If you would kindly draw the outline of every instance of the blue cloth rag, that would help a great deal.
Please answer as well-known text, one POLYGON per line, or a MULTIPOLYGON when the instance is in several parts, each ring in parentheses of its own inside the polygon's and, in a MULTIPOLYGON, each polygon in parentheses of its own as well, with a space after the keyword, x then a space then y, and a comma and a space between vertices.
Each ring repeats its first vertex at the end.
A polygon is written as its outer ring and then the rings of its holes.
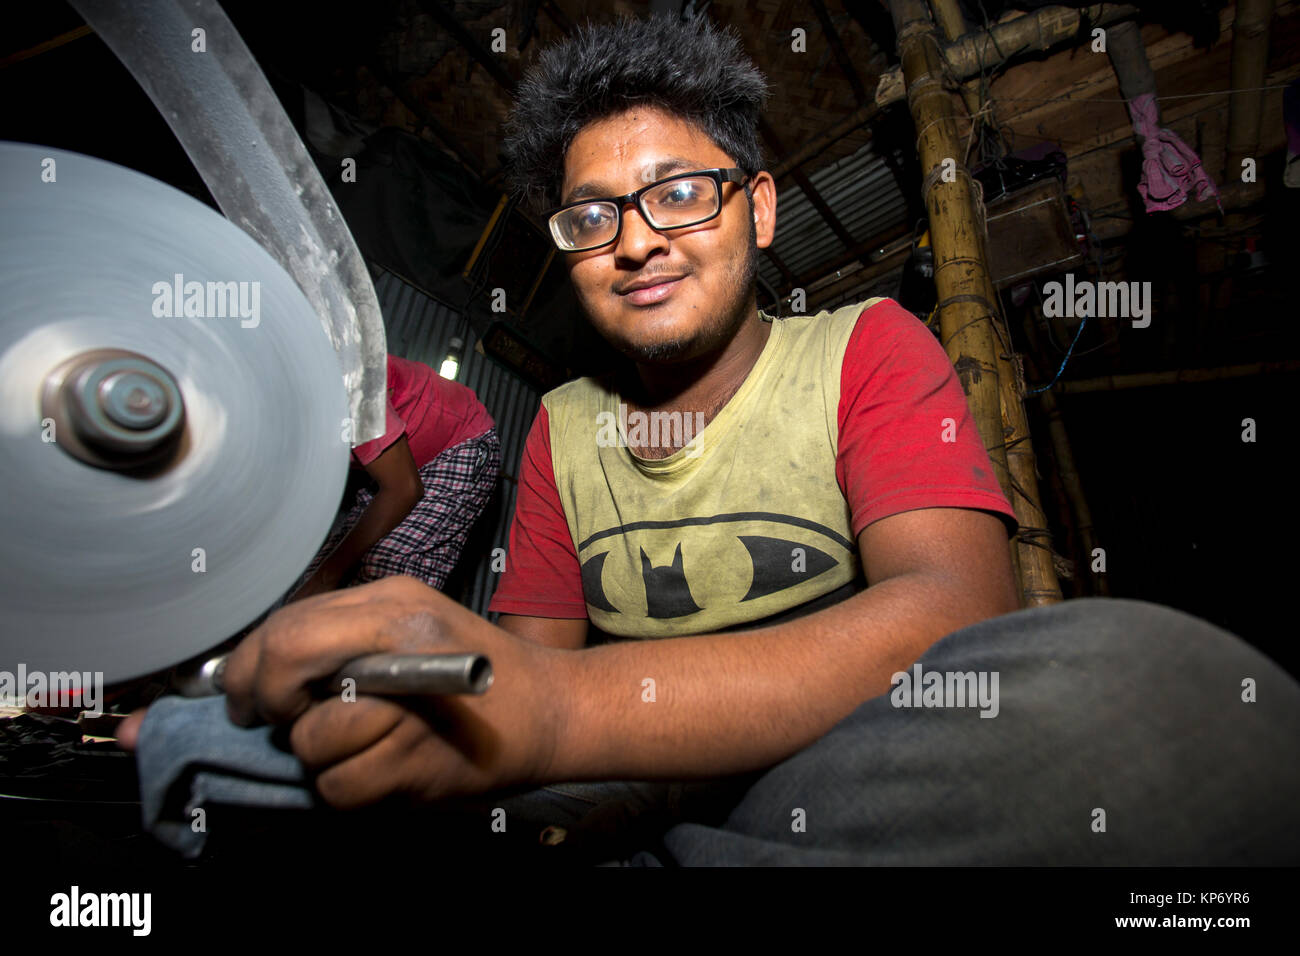
POLYGON ((227 718, 225 696, 201 698, 165 697, 151 705, 140 729, 136 751, 144 826, 165 844, 190 859, 200 856, 206 842, 207 808, 213 804, 290 809, 312 809, 320 804, 302 765, 294 755, 278 746, 269 725, 243 729, 227 718))

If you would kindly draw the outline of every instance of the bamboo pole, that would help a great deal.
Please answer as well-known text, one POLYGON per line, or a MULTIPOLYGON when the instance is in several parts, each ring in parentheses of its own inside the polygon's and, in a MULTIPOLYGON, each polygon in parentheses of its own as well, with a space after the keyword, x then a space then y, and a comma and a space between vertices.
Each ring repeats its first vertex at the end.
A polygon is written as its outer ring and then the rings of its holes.
POLYGON ((21 50, 0 59, 0 69, 5 69, 15 64, 45 53, 93 33, 92 27, 83 25, 29 48, 21 50))
POLYGON ((1223 367, 1202 369, 1188 369, 1160 372, 1151 372, 1104 376, 1092 378, 1058 382, 1054 387, 1055 392, 1066 394, 1111 391, 1133 388, 1225 380, 1234 378, 1300 371, 1300 361, 1294 360, 1254 363, 1223 367))
MULTIPOLYGON (((1226 188, 1221 191, 1234 205, 1220 207, 1226 210, 1224 225, 1233 234, 1243 229, 1246 217, 1237 203, 1250 194, 1262 198, 1264 183, 1258 169, 1251 183, 1243 182, 1244 165, 1248 160, 1257 166, 1259 158, 1260 127, 1264 93, 1262 89, 1267 71, 1270 21, 1274 11, 1274 0, 1238 0, 1234 12, 1230 75, 1232 92, 1229 103, 1223 182, 1226 188)), ((1229 277, 1220 287, 1222 295, 1232 295, 1233 278, 1229 277)), ((1226 263, 1227 248, 1219 247, 1226 263)))
POLYGON ((1139 96, 1156 94, 1155 77, 1146 54, 1146 49, 1141 37, 1140 27, 1133 21, 1125 21, 1110 28, 1107 32, 1107 52, 1118 81, 1118 86, 1124 98, 1130 102, 1139 96))
POLYGON ((957 0, 930 0, 935 19, 947 40, 951 42, 960 38, 966 31, 965 20, 957 0))
MULTIPOLYGON (((1049 7, 994 26, 989 30, 972 31, 959 41, 946 46, 941 53, 954 77, 960 82, 1014 55, 1044 50, 1077 37, 1081 18, 1086 16, 1091 24, 1099 26, 1135 16, 1138 12, 1137 7, 1102 3, 1082 9, 1049 7)), ((896 67, 881 74, 875 98, 876 104, 881 107, 905 99, 906 93, 902 67, 896 67)))
MULTIPOLYGON (((930 0, 935 19, 948 43, 957 42, 967 31, 966 22, 957 0, 930 0)), ((978 84, 967 80, 961 87, 961 93, 969 114, 973 117, 979 112, 981 105, 978 84)))
POLYGON ((1189 197, 1187 201, 1165 214, 1180 222, 1191 222, 1211 216, 1217 216, 1225 213, 1233 213, 1257 204, 1264 199, 1267 190, 1265 181, 1261 179, 1251 182, 1241 182, 1240 177, 1241 167, 1239 159, 1236 167, 1237 179, 1230 174, 1225 175, 1225 184, 1219 187, 1218 197, 1212 197, 1199 201, 1189 197))
POLYGON ((1238 91, 1230 96, 1225 181, 1241 181, 1242 159, 1255 158, 1259 147, 1263 92, 1259 88, 1263 86, 1267 68, 1269 40, 1269 25, 1274 9, 1274 0, 1238 0, 1234 17, 1231 68, 1231 88, 1238 91))
POLYGON ((841 297, 864 289, 883 276, 899 269, 905 264, 910 251, 910 244, 885 256, 870 266, 857 269, 821 287, 810 287, 807 292, 809 314, 827 307, 827 304, 841 297))
MULTIPOLYGON (((1093 520, 1058 403, 1050 389, 1041 393, 1042 408, 1047 418, 1049 435, 1056 458, 1059 475, 1072 511, 1083 554, 1084 566, 1077 571, 1080 575, 1091 566, 1095 550, 1098 546, 1093 520)), ((1105 596, 1110 594, 1109 581, 1104 573, 1093 577, 1097 594, 1105 596)))
MULTIPOLYGON (((1030 607, 1057 603, 1063 599, 1055 569, 1047 520, 1040 502, 1037 467, 1018 375, 1011 361, 1011 353, 999 348, 997 355, 1000 385, 1000 406, 1009 470, 1014 483, 1011 499, 1021 529, 1018 538, 1019 562, 1025 605, 1030 607)), ((991 282, 985 272, 986 296, 991 303, 997 301, 991 282)), ((1001 319, 995 314, 991 319, 1001 325, 1001 319)))
MULTIPOLYGON (((1022 528, 1022 540, 1018 547, 1023 598, 1027 606, 1055 603, 1062 599, 1059 580, 1056 576, 1046 516, 1040 505, 1036 463, 1019 385, 1020 378, 1012 366, 1008 349, 998 348, 1000 411, 1010 474, 1014 482, 1011 499, 1022 528)), ((957 0, 930 0, 935 16, 949 44, 956 42, 967 33, 967 26, 957 0)), ((968 80, 962 83, 960 91, 968 113, 974 121, 982 106, 978 83, 968 80)), ((998 301, 990 277, 984 272, 985 297, 990 304, 998 301)), ((986 226, 981 222, 981 232, 986 235, 986 226)), ((1011 345, 1009 337, 1001 344, 1011 345)), ((991 321, 1001 322, 995 314, 991 321)))
MULTIPOLYGON (((917 148, 925 175, 922 190, 930 222, 941 333, 1000 484, 1024 528, 1045 528, 1045 520, 1037 503, 1037 488, 1024 414, 1009 361, 1000 345, 996 298, 985 262, 984 223, 977 211, 975 185, 964 165, 954 103, 944 87, 939 41, 923 0, 890 0, 912 115, 918 132, 917 148)), ((1016 540, 1010 550, 1025 605, 1031 606, 1061 599, 1049 549, 1016 540)))
MULTIPOLYGON (((1058 402, 1051 388, 1037 394, 1048 423, 1048 429, 1062 486, 1069 504, 1085 563, 1075 573, 1081 580, 1086 569, 1090 568, 1094 549, 1098 547, 1092 515, 1075 461, 1072 448, 1058 402)), ((1024 318, 1024 329, 1033 354, 1042 354, 1037 330, 1027 312, 1024 318)), ((1104 574, 1093 577, 1096 585, 1095 593, 1104 596, 1110 595, 1108 578, 1104 574)), ((1042 375, 1035 366, 1035 374, 1042 375)), ((1033 358, 1027 358, 1028 362, 1033 363, 1033 358)))
POLYGON ((1045 498, 1049 496, 1057 511, 1057 521, 1063 532, 1062 538, 1056 539, 1054 544, 1058 549, 1058 553, 1069 553, 1076 572, 1068 577, 1069 582, 1067 594, 1066 575, 1062 573, 1058 562, 1058 575, 1061 579, 1063 598, 1078 598, 1087 596, 1080 573, 1082 551, 1075 525, 1075 518, 1065 490, 1055 456, 1049 456, 1046 463, 1047 467, 1046 483, 1049 490, 1045 498))

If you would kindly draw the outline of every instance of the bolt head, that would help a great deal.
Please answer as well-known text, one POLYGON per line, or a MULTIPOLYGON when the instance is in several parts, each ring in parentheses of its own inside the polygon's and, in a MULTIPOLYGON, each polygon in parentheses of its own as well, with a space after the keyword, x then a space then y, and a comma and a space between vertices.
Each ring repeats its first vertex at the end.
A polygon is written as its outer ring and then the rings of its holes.
POLYGON ((115 372, 101 379, 96 396, 100 407, 107 417, 123 427, 136 430, 150 429, 162 422, 171 408, 168 392, 164 385, 146 371, 129 369, 119 372, 115 372))

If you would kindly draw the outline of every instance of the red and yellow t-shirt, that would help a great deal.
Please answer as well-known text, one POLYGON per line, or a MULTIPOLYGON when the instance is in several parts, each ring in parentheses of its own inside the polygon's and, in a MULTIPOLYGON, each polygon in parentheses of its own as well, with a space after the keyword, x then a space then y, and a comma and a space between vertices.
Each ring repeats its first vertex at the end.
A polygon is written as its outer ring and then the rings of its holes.
POLYGON ((629 451, 619 395, 606 383, 587 377, 547 393, 526 442, 505 573, 489 607, 503 613, 556 618, 587 618, 610 635, 635 639, 710 632, 784 614, 843 589, 859 579, 858 533, 879 518, 920 508, 963 507, 998 513, 1014 533, 1014 512, 1001 492, 950 359, 925 326, 892 300, 875 300, 826 313, 774 320, 765 348, 737 393, 689 445, 663 460, 643 460, 629 451))

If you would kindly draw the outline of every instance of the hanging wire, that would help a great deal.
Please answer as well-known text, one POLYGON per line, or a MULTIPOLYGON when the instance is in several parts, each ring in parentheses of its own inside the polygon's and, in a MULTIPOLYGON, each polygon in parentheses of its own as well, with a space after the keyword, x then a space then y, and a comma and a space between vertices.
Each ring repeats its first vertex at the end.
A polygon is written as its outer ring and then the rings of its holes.
MULTIPOLYGON (((1052 388, 1060 378, 1080 337, 1087 323, 1087 316, 1084 316, 1080 324, 1075 336, 1051 381, 1044 385, 1037 388, 1027 390, 1026 395, 1034 395, 1052 388)), ((1048 325, 1050 332, 1050 323, 1048 325)))
MULTIPOLYGON (((1025 395, 1034 395, 1052 388, 1061 377, 1082 335, 1089 316, 1083 316, 1075 336, 1064 356, 1054 376, 1047 384, 1027 391, 1025 395)), ((1091 219, 1083 205, 1079 204, 1079 208, 1090 247, 1096 249, 1096 263, 1097 277, 1099 281, 1104 280, 1104 261, 1102 245, 1091 226, 1091 219)), ((1076 357, 1081 357, 1106 347, 1117 341, 1117 336, 1089 349, 1078 352, 1076 357)), ((1055 341, 1050 322, 1046 322, 1047 333, 1052 345, 1060 352, 1060 347, 1055 341)), ((1042 302, 1041 294, 1035 283, 1034 288, 1041 306, 1042 302)))

